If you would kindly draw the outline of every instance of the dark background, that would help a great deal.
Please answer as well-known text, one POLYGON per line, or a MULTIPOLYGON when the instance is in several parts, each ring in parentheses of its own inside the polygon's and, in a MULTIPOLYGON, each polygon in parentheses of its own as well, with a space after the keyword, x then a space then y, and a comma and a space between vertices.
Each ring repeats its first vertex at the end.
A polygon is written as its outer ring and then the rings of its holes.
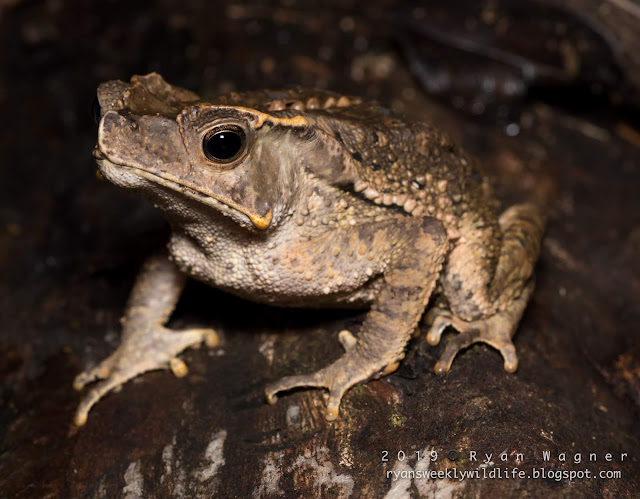
POLYGON ((419 8, 408 2, 230 2, 44 1, 6 0, 0 8, 0 497, 382 497, 391 490, 403 497, 500 494, 632 497, 639 487, 640 341, 640 195, 638 106, 640 7, 633 1, 432 1, 419 8), (70 423, 80 397, 70 386, 76 373, 111 353, 118 343, 119 317, 141 261, 164 241, 168 230, 159 214, 142 202, 97 179, 91 154, 96 131, 89 112, 98 82, 158 71, 169 81, 207 95, 268 87, 311 86, 374 98, 398 112, 422 117, 442 127, 485 163, 502 206, 528 198, 547 205, 550 220, 537 271, 537 288, 515 338, 521 366, 515 376, 504 373, 499 353, 478 344, 457 357, 450 374, 438 378, 431 371, 444 346, 428 347, 423 336, 411 343, 406 360, 394 375, 349 390, 338 422, 325 422, 320 391, 288 393, 273 407, 264 404, 263 386, 283 375, 315 369, 341 354, 336 332, 359 325, 363 313, 272 309, 245 302, 192 282, 172 319, 172 326, 214 326, 224 339, 222 349, 186 351, 189 376, 178 380, 169 371, 149 373, 102 400, 91 413, 87 425, 76 431, 70 423), (477 469, 480 462, 469 461, 469 450, 495 455, 485 469, 540 467, 542 451, 598 454, 597 463, 550 460, 547 470, 621 470, 621 479, 567 480, 386 480, 385 470, 477 469), (415 451, 439 451, 437 462, 417 461, 415 451), (452 448, 462 455, 454 464, 443 456, 452 448), (380 462, 383 450, 390 451, 389 463, 380 462), (408 453, 405 462, 397 459, 398 450, 408 453), (506 464, 496 457, 506 450, 506 464))

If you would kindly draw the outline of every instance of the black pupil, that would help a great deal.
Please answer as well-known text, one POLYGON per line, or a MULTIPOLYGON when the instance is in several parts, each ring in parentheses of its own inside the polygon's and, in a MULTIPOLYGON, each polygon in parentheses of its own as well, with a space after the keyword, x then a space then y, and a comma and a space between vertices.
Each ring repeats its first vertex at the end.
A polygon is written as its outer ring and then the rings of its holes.
POLYGON ((207 151, 211 157, 220 160, 229 160, 238 154, 242 146, 242 138, 239 133, 229 130, 225 130, 214 134, 208 140, 205 145, 207 151))

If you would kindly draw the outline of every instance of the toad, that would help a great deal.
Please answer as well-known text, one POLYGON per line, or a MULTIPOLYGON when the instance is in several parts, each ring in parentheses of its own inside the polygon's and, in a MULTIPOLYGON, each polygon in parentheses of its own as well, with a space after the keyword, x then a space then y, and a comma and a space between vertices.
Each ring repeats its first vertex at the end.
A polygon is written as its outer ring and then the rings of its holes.
POLYGON ((177 377, 187 374, 187 366, 177 355, 190 346, 218 344, 217 334, 211 329, 171 330, 165 326, 189 277, 250 300, 284 307, 368 307, 368 312, 357 334, 345 330, 337 334, 345 352, 338 360, 310 374, 288 376, 267 386, 266 399, 273 404, 279 393, 301 386, 328 389, 326 419, 336 419, 343 394, 352 386, 393 372, 402 360, 408 343, 426 309, 427 341, 435 346, 448 325, 460 333, 448 342, 434 369, 438 373, 447 373, 457 352, 476 342, 484 342, 501 352, 506 372, 516 371, 518 362, 512 338, 534 287, 533 273, 545 224, 541 210, 532 203, 518 204, 499 214, 478 163, 433 125, 397 116, 373 102, 324 91, 302 89, 232 93, 205 101, 193 92, 169 84, 159 75, 134 76, 129 83, 111 80, 98 86, 98 138, 94 153, 101 177, 148 200, 163 212, 172 229, 166 250, 151 257, 141 270, 124 313, 121 344, 114 353, 96 366, 78 375, 74 384, 78 390, 95 381, 77 409, 75 424, 83 425, 92 406, 108 392, 147 370, 170 368, 177 377))

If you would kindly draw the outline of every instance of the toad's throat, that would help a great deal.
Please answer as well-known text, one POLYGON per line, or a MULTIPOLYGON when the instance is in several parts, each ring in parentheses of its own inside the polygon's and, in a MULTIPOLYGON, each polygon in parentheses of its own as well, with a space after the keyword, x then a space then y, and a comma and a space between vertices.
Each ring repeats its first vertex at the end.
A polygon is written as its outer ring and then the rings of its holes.
MULTIPOLYGON (((265 215, 259 215, 232 201, 203 190, 202 188, 184 181, 173 178, 167 175, 161 175, 141 168, 118 164, 117 166, 131 169, 137 174, 153 182, 173 190, 181 192, 193 198, 196 197, 191 192, 196 193, 219 202, 248 217, 255 228, 262 230, 268 228, 272 220, 273 214, 273 210, 270 208, 265 215)), ((110 164, 116 164, 111 161, 107 160, 110 164)), ((199 196, 198 200, 203 200, 199 196)))

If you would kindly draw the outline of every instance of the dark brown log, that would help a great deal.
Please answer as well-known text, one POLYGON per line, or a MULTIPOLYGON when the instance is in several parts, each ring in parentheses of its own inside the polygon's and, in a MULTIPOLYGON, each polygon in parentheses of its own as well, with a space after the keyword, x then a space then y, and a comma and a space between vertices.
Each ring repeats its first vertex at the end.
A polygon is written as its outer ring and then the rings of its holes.
MULTIPOLYGON (((393 43, 385 16, 390 2, 372 0, 365 9, 338 2, 332 7, 290 2, 270 6, 191 1, 138 4, 122 1, 89 4, 73 0, 64 3, 8 2, 0 11, 0 268, 0 497, 380 497, 519 496, 634 497, 640 487, 640 342, 637 329, 640 316, 640 131, 616 109, 567 111, 534 99, 507 129, 473 121, 440 107, 423 95, 393 43), (186 352, 189 375, 178 380, 169 372, 151 372, 105 398, 91 413, 87 425, 75 432, 70 426, 79 397, 70 386, 79 369, 108 355, 118 342, 118 321, 140 263, 167 236, 163 220, 151 207, 95 179, 91 148, 95 139, 89 109, 98 82, 158 69, 171 82, 213 94, 223 91, 302 84, 375 97, 397 110, 424 117, 445 129, 486 164, 504 206, 529 197, 547 202, 550 219, 537 272, 537 287, 514 341, 521 361, 517 374, 505 374, 498 352, 476 345, 457 357, 449 374, 440 378, 431 371, 444 346, 429 347, 422 336, 413 341, 397 373, 349 390, 337 422, 324 421, 321 391, 300 391, 282 396, 274 407, 264 402, 264 385, 283 375, 316 369, 342 353, 336 335, 343 328, 357 329, 363 313, 276 309, 245 302, 191 282, 171 322, 174 327, 213 326, 223 335, 222 349, 186 352), (479 473, 480 478, 409 479, 410 473, 453 470, 479 473), (483 478, 485 473, 511 473, 514 467, 530 475, 544 466, 551 478, 483 478), (587 470, 594 474, 620 471, 620 478, 569 479, 556 473, 587 470)), ((574 1, 569 4, 592 13, 599 2, 574 1)), ((626 28, 621 40, 628 48, 633 31, 626 28)), ((615 13, 627 2, 606 2, 615 13)))

